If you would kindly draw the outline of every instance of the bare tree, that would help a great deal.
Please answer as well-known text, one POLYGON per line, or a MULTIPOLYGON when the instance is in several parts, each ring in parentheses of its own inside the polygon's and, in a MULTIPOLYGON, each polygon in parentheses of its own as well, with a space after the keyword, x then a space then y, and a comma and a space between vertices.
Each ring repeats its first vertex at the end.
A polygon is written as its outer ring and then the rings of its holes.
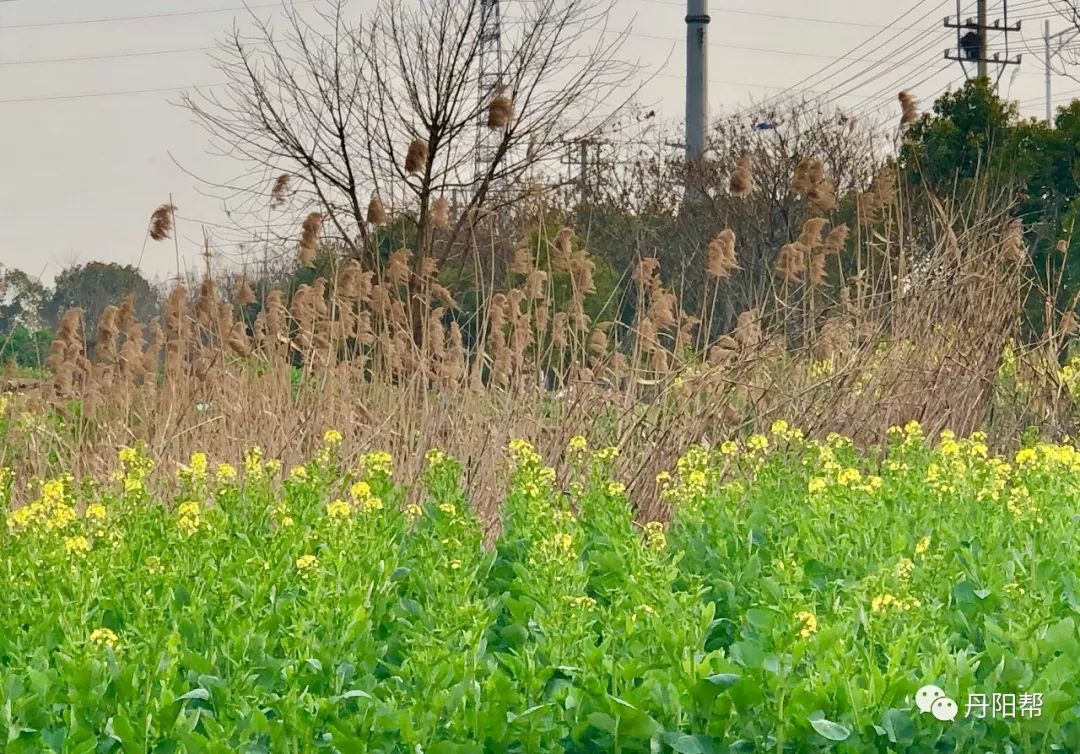
POLYGON ((614 4, 608 0, 537 0, 516 5, 513 19, 495 19, 481 0, 383 0, 369 17, 351 22, 344 0, 329 0, 314 13, 284 4, 285 31, 279 34, 268 22, 253 17, 254 36, 235 27, 222 46, 216 62, 229 83, 223 94, 197 93, 183 99, 211 136, 220 154, 247 162, 246 179, 225 184, 233 212, 288 212, 295 229, 298 211, 322 212, 328 230, 356 257, 373 250, 371 204, 387 202, 404 224, 420 271, 430 256, 438 262, 453 253, 480 212, 512 204, 524 195, 531 172, 562 150, 564 142, 600 132, 631 96, 635 68, 618 58, 626 33, 609 31, 605 24, 614 4), (484 39, 501 20, 501 62, 489 53, 484 39), (446 202, 452 202, 457 216, 447 223, 446 202), (274 186, 275 175, 291 175, 274 186), (291 202, 282 201, 287 182, 291 202))

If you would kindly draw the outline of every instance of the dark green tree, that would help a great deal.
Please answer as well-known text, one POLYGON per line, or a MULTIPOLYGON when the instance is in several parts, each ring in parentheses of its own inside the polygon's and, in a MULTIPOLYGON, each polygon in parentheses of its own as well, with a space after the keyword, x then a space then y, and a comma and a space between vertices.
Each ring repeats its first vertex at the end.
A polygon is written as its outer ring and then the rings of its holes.
POLYGON ((1037 282, 1026 305, 1030 332, 1035 335, 1045 331, 1045 300, 1049 296, 1058 310, 1075 307, 1080 285, 1080 240, 1073 235, 1080 191, 1080 101, 1060 110, 1054 127, 1042 121, 1021 118, 1016 104, 1001 100, 986 81, 978 78, 939 98, 932 109, 909 128, 900 161, 911 190, 912 201, 918 203, 928 191, 940 198, 969 196, 980 188, 1001 213, 1003 222, 1017 217, 1023 221, 1025 238, 1037 282), (1057 248, 1065 240, 1065 254, 1057 248))
POLYGON ((133 295, 136 314, 143 321, 154 315, 158 311, 159 299, 157 292, 134 266, 111 263, 92 262, 67 268, 56 277, 52 295, 43 307, 43 320, 53 328, 68 308, 76 307, 83 308, 88 337, 92 338, 101 315, 106 306, 119 303, 129 295, 133 295))

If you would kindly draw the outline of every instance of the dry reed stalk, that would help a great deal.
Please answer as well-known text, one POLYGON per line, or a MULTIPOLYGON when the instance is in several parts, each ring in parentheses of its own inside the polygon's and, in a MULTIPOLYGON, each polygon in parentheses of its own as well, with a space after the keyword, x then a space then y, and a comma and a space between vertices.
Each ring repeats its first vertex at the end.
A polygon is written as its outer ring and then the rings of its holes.
POLYGON ((824 218, 809 218, 804 224, 799 236, 795 242, 809 250, 814 250, 822 245, 822 234, 829 221, 824 218))
POLYGON ((291 174, 284 173, 277 176, 272 185, 270 193, 271 201, 271 207, 277 208, 283 205, 286 200, 286 196, 291 178, 291 174))
POLYGON ((785 244, 781 249, 774 267, 775 274, 787 283, 794 283, 799 281, 799 276, 805 269, 805 261, 806 249, 800 245, 795 243, 785 244))
POLYGON ((748 155, 743 155, 739 160, 735 168, 731 174, 729 182, 729 189, 732 195, 738 197, 745 197, 752 193, 753 185, 752 174, 750 168, 750 159, 748 155))
POLYGON ((827 212, 835 210, 838 206, 836 195, 836 185, 831 179, 823 178, 816 182, 807 195, 807 200, 810 205, 816 209, 827 212))
POLYGON ((152 214, 150 224, 149 234, 152 240, 159 241, 167 239, 172 229, 174 221, 174 217, 177 207, 170 203, 166 203, 159 206, 152 214))
POLYGON ((402 248, 390 253, 389 262, 387 269, 387 278, 392 286, 404 286, 408 283, 411 273, 409 262, 413 256, 412 251, 406 248, 402 248))
POLYGON ((528 275, 533 269, 533 259, 528 249, 519 247, 514 249, 508 269, 512 274, 521 275, 528 275))
POLYGON ((299 244, 298 259, 300 266, 311 268, 315 266, 322 227, 324 220, 324 214, 317 212, 312 212, 304 220, 299 244))
POLYGON ((415 138, 410 142, 405 159, 405 170, 407 174, 413 174, 422 171, 427 165, 429 154, 428 142, 419 138, 415 138))
POLYGON ((661 284, 659 273, 660 263, 658 259, 654 257, 642 258, 635 267, 633 276, 633 281, 644 291, 651 290, 657 287, 661 284))
POLYGON ((1002 244, 1003 258, 1007 261, 1015 263, 1023 262, 1027 255, 1027 250, 1023 235, 1023 224, 1021 218, 1013 218, 1007 224, 1003 235, 1002 244))
POLYGON ((241 278, 240 284, 233 298, 233 305, 241 309, 257 302, 257 298, 250 284, 248 277, 246 275, 241 278))
POLYGON ((733 270, 740 269, 735 252, 735 233, 730 229, 725 229, 710 242, 707 249, 708 255, 706 273, 711 279, 728 278, 733 270))
POLYGON ((441 230, 449 229, 451 224, 450 213, 450 203, 448 199, 440 196, 435 199, 432 204, 432 223, 435 228, 441 230))
POLYGON ((909 125, 918 119, 917 100, 908 91, 904 90, 899 92, 898 97, 902 111, 900 122, 901 127, 909 125))
POLYGON ((499 94, 492 99, 488 109, 488 127, 493 130, 503 129, 507 127, 513 118, 514 112, 513 103, 511 99, 503 94, 499 94))
POLYGON ((825 282, 826 276, 826 255, 823 253, 814 253, 811 257, 807 279, 811 286, 816 287, 820 286, 825 282))
POLYGON ((381 200, 377 194, 373 194, 367 208, 366 219, 369 224, 375 226, 381 226, 386 225, 389 219, 387 211, 381 200))
POLYGON ((570 272, 573 255, 572 240, 574 233, 573 229, 566 227, 562 227, 557 233, 554 245, 554 252, 552 258, 552 267, 555 272, 562 273, 570 272))
POLYGON ((850 232, 850 230, 847 225, 838 225, 833 228, 826 237, 824 244, 824 249, 827 254, 838 254, 845 248, 850 232))

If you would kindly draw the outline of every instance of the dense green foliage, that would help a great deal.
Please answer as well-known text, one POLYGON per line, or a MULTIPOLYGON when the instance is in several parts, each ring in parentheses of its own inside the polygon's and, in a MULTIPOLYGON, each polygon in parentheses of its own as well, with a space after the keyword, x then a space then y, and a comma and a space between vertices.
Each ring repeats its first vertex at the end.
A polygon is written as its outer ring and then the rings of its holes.
POLYGON ((45 330, 30 331, 20 326, 14 328, 5 335, 0 334, 0 364, 13 364, 18 367, 32 369, 41 369, 49 352, 53 336, 52 332, 45 330))
POLYGON ((916 426, 897 432, 885 452, 861 457, 842 439, 812 444, 780 422, 771 436, 687 452, 676 471, 657 480, 675 514, 670 526, 635 524, 621 484, 613 480, 614 449, 589 452, 577 438, 567 451, 569 482, 565 492, 529 445, 515 441, 501 534, 492 548, 458 484, 459 464, 433 450, 424 478, 411 493, 393 483, 387 454, 367 454, 354 470, 340 468, 338 434, 331 432, 316 459, 277 480, 281 467, 250 451, 240 473, 197 454, 180 473, 169 505, 153 502, 148 490, 164 473, 136 450, 122 450, 120 467, 106 484, 62 478, 39 484, 35 500, 9 514, 0 538, 0 733, 7 752, 338 751, 342 752, 655 751, 697 752, 1038 751, 1080 746, 1076 706, 1080 669, 1076 570, 1062 552, 1076 552, 1075 503, 1080 485, 1080 454, 1073 447, 1036 446, 1008 461, 989 457, 980 437, 926 446, 916 426), (1005 719, 964 717, 967 693, 1042 693, 1041 717, 1005 719), (960 718, 947 723, 914 709, 913 694, 933 682, 960 703, 960 718))
MULTIPOLYGON (((900 158, 911 185, 928 188, 939 197, 965 196, 977 183, 988 188, 989 200, 1023 221, 1034 270, 1040 284, 1029 300, 1028 313, 1032 328, 1039 333, 1043 327, 1043 298, 1047 291, 1055 292, 1058 307, 1070 308, 1080 286, 1080 234, 1075 233, 1080 206, 1080 100, 1058 110, 1054 123, 1020 117, 1017 105, 999 98, 986 80, 971 80, 961 89, 941 95, 932 110, 909 128, 900 158), (1056 250, 1057 242, 1065 239, 1069 253, 1064 255, 1056 250)), ((912 191, 913 202, 922 199, 922 191, 912 191)))

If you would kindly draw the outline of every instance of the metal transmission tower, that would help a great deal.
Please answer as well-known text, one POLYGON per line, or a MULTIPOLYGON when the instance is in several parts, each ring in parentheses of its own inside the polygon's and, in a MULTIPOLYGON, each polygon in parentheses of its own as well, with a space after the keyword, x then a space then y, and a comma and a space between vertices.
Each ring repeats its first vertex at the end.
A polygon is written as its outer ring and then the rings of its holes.
POLYGON ((478 116, 476 134, 474 180, 481 180, 494 160, 499 141, 498 132, 488 127, 488 107, 503 85, 503 59, 501 33, 501 15, 500 0, 477 0, 476 11, 479 15, 479 34, 478 116))
POLYGON ((996 84, 1007 66, 1020 65, 1022 56, 1010 57, 1009 48, 1009 33, 1020 31, 1022 22, 1018 21, 1013 25, 1009 25, 1008 8, 1008 0, 1001 0, 1002 19, 995 19, 992 25, 988 19, 988 0, 977 0, 977 18, 962 18, 961 0, 956 0, 956 18, 946 17, 943 26, 956 31, 956 47, 945 50, 945 59, 959 61, 967 79, 971 77, 967 67, 970 63, 976 65, 976 77, 989 79, 989 68, 992 64, 997 69, 994 82, 996 84), (1000 34, 1004 41, 1004 51, 989 52, 989 38, 991 34, 1000 34))

